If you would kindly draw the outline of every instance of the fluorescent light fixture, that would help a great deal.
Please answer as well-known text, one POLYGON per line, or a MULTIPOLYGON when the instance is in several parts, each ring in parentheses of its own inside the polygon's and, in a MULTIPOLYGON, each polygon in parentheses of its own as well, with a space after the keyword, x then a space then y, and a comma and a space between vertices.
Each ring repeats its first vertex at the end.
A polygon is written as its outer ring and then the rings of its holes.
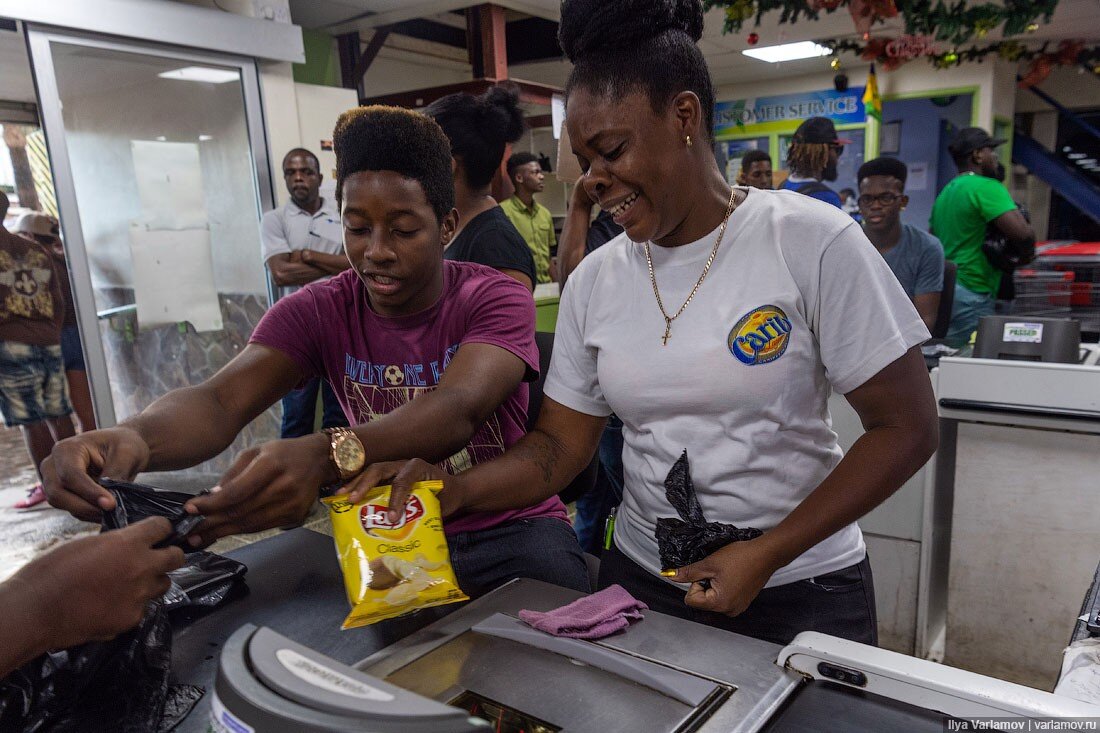
POLYGON ((771 63, 775 63, 830 55, 832 52, 827 48, 811 41, 805 41, 766 47, 748 49, 741 51, 744 55, 771 63))
POLYGON ((1097 158, 1089 158, 1087 159, 1077 161, 1077 164, 1083 166, 1089 166, 1097 164, 1097 158))
POLYGON ((1083 153, 1070 153, 1067 157, 1072 160, 1078 160, 1088 158, 1087 154, 1083 153))
POLYGON ((167 141, 167 140, 166 136, 160 135, 162 136, 157 136, 156 139, 158 141, 167 141))
POLYGON ((213 83, 217 84, 238 81, 239 75, 237 71, 233 71, 201 66, 190 66, 157 74, 161 78, 213 83))
POLYGON ((212 135, 201 134, 197 137, 199 141, 208 141, 213 139, 212 135))

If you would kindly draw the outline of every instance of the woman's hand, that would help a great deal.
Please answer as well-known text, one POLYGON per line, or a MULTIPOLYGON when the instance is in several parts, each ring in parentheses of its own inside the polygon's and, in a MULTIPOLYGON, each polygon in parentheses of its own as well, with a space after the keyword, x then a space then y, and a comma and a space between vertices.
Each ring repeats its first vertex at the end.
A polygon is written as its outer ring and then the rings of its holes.
POLYGON ((392 488, 389 503, 388 520, 395 523, 403 514, 405 505, 411 492, 412 484, 420 481, 439 480, 444 482, 444 489, 437 495, 440 502, 442 516, 446 517, 455 512, 460 506, 460 492, 454 489, 458 477, 448 474, 434 464, 430 464, 420 459, 374 463, 342 487, 336 494, 347 496, 347 500, 352 503, 360 502, 368 491, 377 486, 389 484, 392 488))
POLYGON ((668 578, 676 582, 692 584, 685 597, 685 603, 693 608, 721 613, 730 616, 736 616, 745 611, 771 577, 782 565, 762 537, 757 539, 731 543, 698 562, 677 570, 676 575, 668 578))
POLYGON ((193 514, 201 514, 206 519, 189 538, 193 547, 205 546, 224 536, 299 524, 304 520, 323 487, 336 481, 337 473, 329 458, 330 442, 327 434, 317 433, 300 438, 277 440, 243 451, 210 494, 202 495, 187 502, 184 509, 193 514))

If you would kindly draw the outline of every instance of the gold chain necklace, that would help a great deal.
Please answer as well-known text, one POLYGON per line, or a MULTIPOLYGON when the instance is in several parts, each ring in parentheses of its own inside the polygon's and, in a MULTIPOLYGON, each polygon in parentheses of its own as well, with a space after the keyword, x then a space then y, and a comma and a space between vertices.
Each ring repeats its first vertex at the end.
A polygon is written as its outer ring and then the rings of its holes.
POLYGON ((681 315, 692 300, 706 277, 712 265, 726 230, 729 219, 735 207, 737 189, 732 187, 730 200, 717 237, 703 270, 700 276, 684 302, 673 316, 669 316, 665 308, 657 285, 651 252, 651 243, 647 241, 644 246, 648 269, 654 294, 662 316, 665 321, 665 329, 661 345, 667 345, 671 332, 672 322, 681 315))

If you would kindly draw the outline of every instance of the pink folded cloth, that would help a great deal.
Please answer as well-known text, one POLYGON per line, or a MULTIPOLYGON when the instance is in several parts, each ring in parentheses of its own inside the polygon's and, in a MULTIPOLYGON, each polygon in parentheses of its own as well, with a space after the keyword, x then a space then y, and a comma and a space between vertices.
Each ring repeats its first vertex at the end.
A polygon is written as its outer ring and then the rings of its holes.
POLYGON ((600 639, 625 629, 629 624, 643 618, 642 612, 649 607, 633 597, 619 585, 615 584, 564 606, 547 612, 524 610, 519 611, 519 618, 532 627, 555 636, 583 639, 600 639))

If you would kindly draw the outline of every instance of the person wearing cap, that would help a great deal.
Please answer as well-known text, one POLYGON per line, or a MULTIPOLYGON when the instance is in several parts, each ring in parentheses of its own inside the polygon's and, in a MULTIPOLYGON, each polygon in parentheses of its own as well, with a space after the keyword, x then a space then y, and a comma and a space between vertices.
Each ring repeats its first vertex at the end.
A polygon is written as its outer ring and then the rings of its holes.
POLYGON ((19 427, 39 477, 39 483, 30 490, 28 497, 14 505, 18 509, 30 508, 45 501, 41 479, 41 464, 51 454, 55 441, 72 436, 75 432, 70 416, 72 412, 63 367, 60 339, 65 309, 56 267, 50 254, 35 241, 8 232, 1 223, 10 203, 6 195, 0 192, 0 412, 7 428, 19 427))
POLYGON ((65 308, 65 314, 61 334, 61 345, 64 368, 71 402, 78 419, 81 431, 96 430, 95 418, 77 321, 76 312, 60 233, 59 222, 51 215, 41 212, 28 212, 19 218, 13 228, 14 232, 37 242, 43 246, 53 259, 65 308))
POLYGON ((946 185, 935 200, 930 217, 930 229, 942 242, 946 258, 957 264, 957 280, 950 324, 945 340, 948 345, 957 347, 966 344, 982 316, 993 314, 1002 274, 983 253, 982 248, 988 225, 1000 232, 1013 249, 1026 249, 1034 244, 1034 232, 1003 184, 995 178, 998 162, 995 149, 1007 141, 992 137, 980 127, 963 128, 948 147, 960 174, 946 185))
POLYGON ((780 188, 806 194, 842 209, 840 196, 822 181, 836 181, 838 160, 846 144, 850 144, 851 140, 839 138, 832 120, 824 117, 813 117, 804 121, 796 130, 789 148, 787 159, 790 174, 780 188))

